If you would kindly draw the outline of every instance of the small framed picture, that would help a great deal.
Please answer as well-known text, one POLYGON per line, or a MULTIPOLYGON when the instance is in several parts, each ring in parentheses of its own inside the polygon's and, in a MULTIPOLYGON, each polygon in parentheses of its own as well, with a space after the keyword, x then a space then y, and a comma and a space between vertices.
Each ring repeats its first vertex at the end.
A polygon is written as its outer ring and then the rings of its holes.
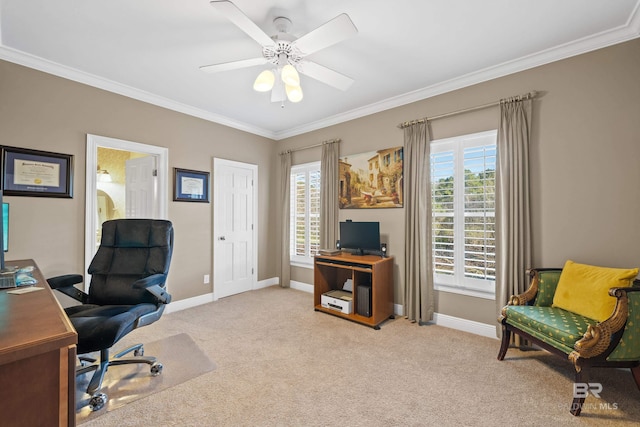
POLYGON ((174 201, 199 202, 209 203, 209 172, 198 171, 178 168, 174 168, 174 201))
POLYGON ((3 194, 7 196, 31 196, 46 197, 73 198, 73 156, 69 155, 14 147, 2 146, 2 168, 3 172, 2 181, 3 194))

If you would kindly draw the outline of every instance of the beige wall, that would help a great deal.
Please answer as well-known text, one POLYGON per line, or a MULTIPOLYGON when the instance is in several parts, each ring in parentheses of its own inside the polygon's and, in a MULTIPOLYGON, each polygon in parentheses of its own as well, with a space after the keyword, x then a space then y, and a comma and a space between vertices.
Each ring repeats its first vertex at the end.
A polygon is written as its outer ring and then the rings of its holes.
MULTIPOLYGON (((258 165, 259 216, 258 221, 259 243, 258 280, 276 277, 274 252, 268 249, 267 242, 272 241, 268 204, 270 199, 272 159, 275 145, 271 140, 141 102, 0 60, 0 144, 74 155, 74 199, 26 197, 5 197, 11 208, 10 247, 5 259, 34 258, 46 276, 73 272, 82 273, 84 268, 85 174, 86 134, 94 134, 169 148, 169 166, 212 172, 212 157, 219 157, 258 165)), ((168 215, 175 228, 174 256, 170 272, 170 289, 175 301, 212 292, 212 284, 203 285, 203 274, 212 276, 212 204, 176 202, 169 201, 168 215)))
MULTIPOLYGON (((341 138, 340 155, 344 156, 403 144, 403 133, 397 126, 400 122, 436 115, 487 103, 533 90, 543 91, 543 95, 534 102, 531 153, 533 244, 533 266, 542 267, 562 266, 566 259, 614 267, 640 266, 640 252, 636 247, 640 239, 640 222, 637 217, 640 206, 640 80, 640 38, 633 41, 543 66, 295 137, 278 142, 278 150, 307 146, 330 138, 341 138)), ((375 210, 340 210, 340 219, 379 220, 382 234, 388 241, 390 254, 396 257, 395 303, 402 303, 404 292, 404 209, 379 209, 375 210)), ((436 312, 489 324, 496 324, 496 309, 493 301, 437 291, 436 312)), ((499 111, 496 107, 432 122, 432 136, 437 139, 498 128, 499 111)), ((321 151, 317 148, 293 153, 293 164, 319 160, 321 151)), ((294 267, 291 279, 312 284, 312 273, 308 270, 294 267)))
MULTIPOLYGON (((70 200, 27 197, 6 197, 11 204, 11 242, 7 259, 35 258, 46 275, 83 271, 84 235, 84 176, 85 138, 87 133, 168 147, 170 167, 211 171, 213 156, 259 165, 259 280, 278 276, 279 196, 279 152, 287 148, 303 147, 334 138, 341 138, 341 156, 350 155, 404 144, 397 123, 479 105, 535 89, 545 93, 535 102, 531 151, 533 242, 534 266, 561 266, 566 259, 615 267, 640 266, 640 254, 635 247, 640 238, 640 226, 636 217, 640 207, 640 168, 640 86, 637 75, 640 68, 640 39, 593 52, 277 142, 147 104, 12 64, 0 61, 0 144, 73 154, 76 161, 74 198, 70 200)), ((169 217, 176 227, 176 244, 170 278, 176 300, 211 293, 211 285, 202 285, 202 274, 212 274, 212 204, 169 203, 169 217)), ((382 209, 374 210, 340 210, 340 219, 380 220, 382 237, 395 259, 395 303, 402 304, 404 292, 404 209, 382 209)), ((493 301, 438 292, 436 306, 439 313, 494 325, 496 312, 493 301)), ((498 108, 489 109, 435 121, 432 127, 434 139, 493 129, 498 125, 498 108)), ((294 165, 319 160, 320 148, 296 152, 293 156, 294 165)), ((313 283, 311 269, 292 268, 292 280, 313 283)))

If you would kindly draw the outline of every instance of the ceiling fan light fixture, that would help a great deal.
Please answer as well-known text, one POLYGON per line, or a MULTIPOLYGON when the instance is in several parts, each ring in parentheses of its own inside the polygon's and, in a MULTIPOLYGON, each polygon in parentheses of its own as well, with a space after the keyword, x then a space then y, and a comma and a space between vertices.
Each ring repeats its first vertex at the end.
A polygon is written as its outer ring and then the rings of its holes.
POLYGON ((303 98, 303 93, 301 88, 298 84, 297 86, 288 85, 289 84, 285 85, 285 89, 287 97, 290 102, 295 103, 300 102, 303 98))
POLYGON ((300 78, 298 73, 294 66, 290 64, 286 64, 282 69, 281 74, 281 78, 283 82, 287 85, 292 86, 300 86, 300 78))
POLYGON ((253 89, 259 92, 266 92, 272 89, 275 81, 275 77, 274 73, 270 70, 264 70, 259 74, 254 82, 253 89))

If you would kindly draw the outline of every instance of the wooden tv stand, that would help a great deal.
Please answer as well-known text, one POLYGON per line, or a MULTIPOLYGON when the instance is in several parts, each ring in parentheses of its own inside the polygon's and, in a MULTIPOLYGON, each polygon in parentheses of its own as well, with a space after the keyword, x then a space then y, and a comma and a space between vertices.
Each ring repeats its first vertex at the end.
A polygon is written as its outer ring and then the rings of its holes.
POLYGON ((314 302, 315 310, 327 313, 353 321, 378 329, 380 324, 386 320, 393 317, 393 257, 384 258, 374 255, 366 255, 360 256, 344 253, 333 256, 317 255, 314 260, 314 302), (342 290, 346 279, 352 279, 353 283, 352 294, 353 312, 348 314, 335 309, 321 306, 321 295, 332 290, 342 290), (367 285, 371 287, 371 316, 367 317, 357 313, 358 302, 357 297, 357 285, 367 285))

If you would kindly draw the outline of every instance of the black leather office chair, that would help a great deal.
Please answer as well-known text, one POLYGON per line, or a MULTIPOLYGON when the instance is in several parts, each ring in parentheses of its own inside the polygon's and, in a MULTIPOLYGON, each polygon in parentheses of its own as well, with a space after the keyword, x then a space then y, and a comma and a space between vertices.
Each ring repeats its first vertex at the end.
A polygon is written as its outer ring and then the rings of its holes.
POLYGON ((78 355, 100 351, 100 361, 96 363, 95 359, 80 357, 81 363, 76 372, 76 376, 96 370, 86 391, 91 396, 89 404, 92 410, 102 409, 107 400, 106 394, 100 392, 103 379, 109 366, 133 363, 145 363, 150 365, 151 375, 160 375, 163 366, 153 357, 144 356, 143 344, 138 344, 119 353, 110 359, 108 350, 124 336, 135 329, 153 323, 160 318, 171 297, 165 290, 165 284, 171 260, 173 244, 173 228, 171 222, 164 220, 140 219, 121 219, 104 222, 102 229, 101 244, 88 269, 91 281, 88 295, 73 286, 82 282, 84 278, 76 273, 47 279, 50 286, 81 302, 81 304, 64 309, 78 334, 78 355), (133 352, 135 357, 122 357, 133 352))

